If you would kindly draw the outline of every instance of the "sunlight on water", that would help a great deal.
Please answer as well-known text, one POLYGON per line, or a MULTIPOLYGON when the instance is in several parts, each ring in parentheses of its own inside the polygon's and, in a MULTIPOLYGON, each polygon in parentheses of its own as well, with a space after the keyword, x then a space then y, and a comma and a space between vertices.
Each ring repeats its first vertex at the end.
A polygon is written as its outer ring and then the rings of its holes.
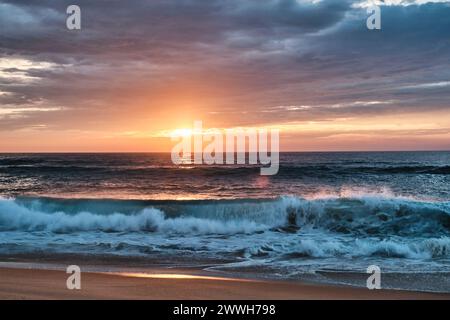
POLYGON ((198 275, 182 274, 169 274, 171 273, 163 274, 159 274, 137 273, 107 273, 110 274, 126 277, 142 278, 157 279, 167 279, 180 280, 178 279, 187 280, 206 280, 229 281, 252 282, 257 282, 257 280, 242 279, 228 278, 223 277, 205 276, 198 275))

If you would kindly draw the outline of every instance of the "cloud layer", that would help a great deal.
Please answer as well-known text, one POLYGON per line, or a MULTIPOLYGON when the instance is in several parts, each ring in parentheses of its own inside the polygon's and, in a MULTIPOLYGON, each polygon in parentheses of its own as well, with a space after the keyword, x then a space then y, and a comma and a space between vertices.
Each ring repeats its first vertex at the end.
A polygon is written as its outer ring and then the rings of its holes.
POLYGON ((422 133, 428 128, 431 136, 438 128, 440 136, 450 133, 450 121, 443 120, 442 115, 450 115, 450 4, 446 1, 386 1, 388 5, 382 6, 382 31, 369 31, 366 27, 367 14, 362 1, 332 0, 209 0, 97 1, 85 0, 76 1, 82 11, 82 31, 70 31, 65 28, 66 9, 73 1, 50 1, 2 0, 0 4, 0 112, 0 132, 31 130, 58 132, 127 132, 134 130, 150 132, 165 129, 170 121, 177 126, 195 118, 207 121, 211 126, 224 127, 288 124, 302 125, 313 122, 332 123, 343 119, 364 122, 374 116, 401 119, 403 115, 435 114, 436 118, 422 133))

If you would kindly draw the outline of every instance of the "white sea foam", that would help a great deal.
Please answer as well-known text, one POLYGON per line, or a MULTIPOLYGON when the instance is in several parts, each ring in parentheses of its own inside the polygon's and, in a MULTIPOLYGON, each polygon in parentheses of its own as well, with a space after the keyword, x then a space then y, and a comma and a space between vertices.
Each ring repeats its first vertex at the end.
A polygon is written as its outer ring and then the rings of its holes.
POLYGON ((44 212, 35 210, 19 204, 12 200, 6 200, 0 200, 0 229, 4 230, 47 231, 58 232, 91 231, 124 232, 150 231, 207 234, 214 233, 218 234, 239 233, 247 233, 267 229, 266 225, 245 219, 239 220, 222 221, 215 219, 204 219, 193 217, 189 217, 166 218, 164 214, 161 210, 154 208, 146 208, 136 214, 130 214, 114 213, 107 215, 96 214, 89 212, 81 212, 74 214, 69 214, 62 212, 44 212))
POLYGON ((89 231, 128 232, 144 231, 213 234, 249 233, 294 224, 306 230, 319 229, 341 233, 371 234, 385 235, 418 236, 428 234, 446 234, 450 227, 450 206, 448 202, 426 202, 375 194, 368 194, 344 198, 324 197, 308 200, 296 197, 283 197, 273 201, 247 201, 235 202, 223 201, 180 205, 176 215, 166 215, 164 206, 157 207, 146 207, 134 213, 125 213, 114 210, 107 214, 95 212, 95 208, 74 212, 68 209, 55 211, 52 206, 41 206, 23 203, 12 199, 0 199, 0 230, 21 230, 36 231, 43 230, 57 232, 89 231))
POLYGON ((95 202, 40 199, 29 202, 18 199, 0 199, 0 232, 0 246, 0 254, 11 254, 37 252, 134 255, 175 257, 191 262, 197 259, 224 259, 249 263, 244 266, 259 265, 297 270, 303 266, 338 268, 344 266, 350 269, 362 268, 374 260, 390 270, 405 271, 405 266, 415 270, 448 270, 450 256, 449 203, 400 198, 392 195, 367 193, 340 197, 322 195, 314 199, 305 199, 298 197, 283 197, 276 200, 240 201, 173 202, 150 205, 146 202, 133 212, 121 211, 124 206, 116 201, 95 202))

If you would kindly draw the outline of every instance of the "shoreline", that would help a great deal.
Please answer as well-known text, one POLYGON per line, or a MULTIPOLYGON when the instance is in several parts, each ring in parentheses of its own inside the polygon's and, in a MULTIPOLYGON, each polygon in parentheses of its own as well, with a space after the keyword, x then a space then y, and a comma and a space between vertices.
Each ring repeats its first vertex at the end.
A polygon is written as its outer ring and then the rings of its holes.
POLYGON ((107 272, 91 271, 81 272, 81 290, 68 290, 66 286, 67 278, 71 275, 60 269, 44 269, 34 268, 30 265, 19 267, 5 266, 10 263, 1 263, 0 268, 0 299, 16 300, 43 299, 57 300, 62 299, 101 299, 174 300, 306 300, 314 299, 325 300, 333 299, 354 300, 365 300, 369 299, 382 300, 431 299, 450 299, 450 293, 437 293, 383 289, 377 290, 347 286, 313 283, 298 281, 239 278, 223 275, 219 275, 195 268, 147 268, 145 272, 119 272, 115 271, 107 272))

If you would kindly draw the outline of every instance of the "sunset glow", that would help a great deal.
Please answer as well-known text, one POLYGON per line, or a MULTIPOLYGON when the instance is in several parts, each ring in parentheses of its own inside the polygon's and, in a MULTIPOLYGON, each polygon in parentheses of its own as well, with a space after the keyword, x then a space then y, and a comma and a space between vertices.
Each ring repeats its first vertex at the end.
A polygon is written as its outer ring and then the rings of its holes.
POLYGON ((236 11, 220 3, 200 6, 194 3, 180 7, 179 12, 190 16, 174 15, 170 27, 161 18, 170 6, 169 1, 161 6, 141 3, 126 9, 119 3, 110 4, 107 19, 98 8, 84 1, 85 11, 99 19, 98 25, 88 18, 82 31, 69 33, 59 26, 58 10, 40 3, 41 10, 32 10, 23 4, 10 3, 2 5, 0 73, 0 152, 96 152, 169 152, 172 146, 171 138, 192 135, 192 121, 201 120, 205 125, 205 133, 234 128, 275 128, 280 130, 281 149, 287 151, 340 150, 450 150, 450 84, 448 70, 448 3, 395 1, 382 3, 384 29, 380 32, 370 32, 365 27, 367 2, 295 1, 284 7, 271 0, 264 4, 252 2, 247 6, 236 4, 236 11), (117 29, 120 24, 140 26, 124 32, 117 29), (398 25, 411 25, 415 27, 397 31, 398 25), (305 19, 304 12, 313 13, 314 19, 305 19), (435 56, 430 54, 430 48, 440 48, 435 56), (44 34, 51 42, 39 40, 44 34), (46 9, 46 19, 40 19, 46 9), (120 13, 129 9, 127 16, 120 13), (398 21, 399 11, 403 21, 398 21))
POLYGON ((218 277, 201 275, 183 274, 174 274, 168 273, 160 274, 138 273, 107 273, 126 277, 140 278, 155 279, 180 280, 211 280, 228 281, 251 282, 257 282, 256 280, 238 279, 232 278, 218 277))
MULTIPOLYGON (((214 318, 231 315, 272 319, 305 312, 294 299, 320 300, 341 299, 369 300, 450 299, 450 0, 68 0, 0 0, 0 300, 53 299, 82 300, 145 300, 145 309, 157 318, 214 318)), ((314 302, 313 312, 322 313, 314 302)))

